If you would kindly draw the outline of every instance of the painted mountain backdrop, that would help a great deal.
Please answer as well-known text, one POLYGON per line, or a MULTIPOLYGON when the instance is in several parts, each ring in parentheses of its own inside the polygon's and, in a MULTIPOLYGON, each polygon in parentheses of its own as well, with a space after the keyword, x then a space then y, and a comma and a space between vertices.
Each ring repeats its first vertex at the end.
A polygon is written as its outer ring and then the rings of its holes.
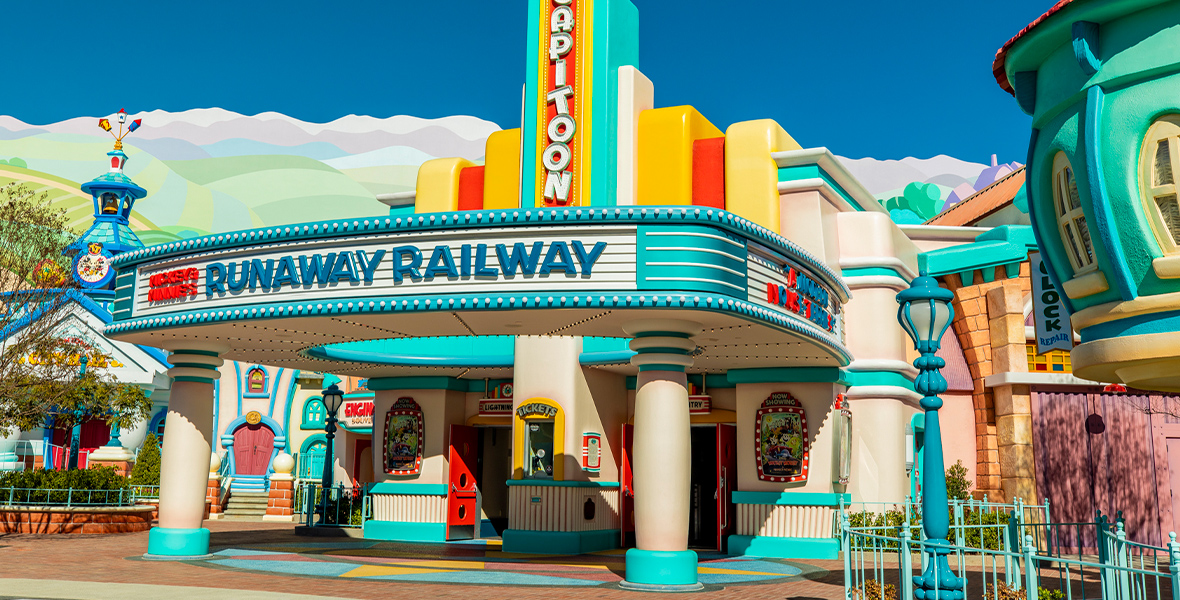
MULTIPOLYGON (((273 112, 247 116, 220 109, 198 109, 175 113, 153 111, 130 116, 143 119, 143 126, 124 140, 124 150, 129 156, 126 173, 149 192, 136 206, 135 230, 159 233, 142 236, 145 243, 241 229, 322 219, 381 215, 388 210, 374 199, 375 194, 411 190, 419 164, 436 156, 482 157, 485 138, 499 126, 474 117, 457 116, 434 119, 396 116, 385 119, 352 115, 324 124, 309 123, 273 112)), ((111 149, 112 139, 97 127, 97 117, 81 117, 47 125, 30 125, 12 117, 0 116, 0 160, 0 184, 19 178, 54 190, 72 213, 89 225, 90 201, 77 186, 105 172, 105 153, 111 149)))
MULTIPOLYGON (((462 156, 476 161, 482 157, 485 137, 500 128, 494 123, 466 115, 427 119, 405 116, 383 118, 350 115, 322 125, 271 112, 250 116, 215 108, 172 113, 159 110, 130 115, 143 120, 143 126, 124 140, 128 173, 149 195, 137 204, 132 225, 147 245, 210 233, 333 218, 385 215, 387 209, 375 200, 375 194, 412 190, 418 165, 437 156, 462 156)), ((97 117, 80 117, 46 125, 33 125, 0 114, 0 185, 19 179, 45 191, 70 213, 79 232, 90 224, 91 202, 78 186, 105 172, 105 153, 111 149, 112 139, 97 126, 97 117)), ((898 195, 911 181, 938 185, 938 204, 963 199, 981 182, 995 180, 994 167, 939 156, 923 160, 880 161, 873 159, 841 159, 872 193, 882 200, 898 195)))

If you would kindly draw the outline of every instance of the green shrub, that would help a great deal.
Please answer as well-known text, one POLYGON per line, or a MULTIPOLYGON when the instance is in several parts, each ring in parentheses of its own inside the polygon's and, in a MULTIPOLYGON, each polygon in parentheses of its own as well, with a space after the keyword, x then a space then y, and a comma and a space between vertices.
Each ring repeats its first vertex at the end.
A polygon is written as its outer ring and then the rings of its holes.
MULTIPOLYGON (((1001 535, 1003 527, 1009 523, 1009 513, 997 511, 984 511, 974 512, 964 508, 962 523, 967 526, 964 533, 964 546, 998 551, 1001 547, 1001 535), (996 527, 979 528, 980 525, 996 527)), ((952 542, 954 533, 952 532, 951 536, 952 542)))
POLYGON ((961 460, 959 460, 953 465, 946 470, 946 486, 948 499, 958 499, 963 500, 970 497, 970 490, 972 483, 967 479, 968 471, 963 465, 961 460))
POLYGON ((113 467, 97 467, 88 469, 66 470, 51 470, 41 469, 10 472, 0 476, 0 502, 20 504, 116 504, 129 498, 129 486, 127 478, 118 474, 113 467))
POLYGON ((130 481, 131 485, 140 486, 158 486, 160 481, 160 454, 158 441, 154 433, 149 433, 146 438, 139 452, 136 463, 131 472, 130 481))

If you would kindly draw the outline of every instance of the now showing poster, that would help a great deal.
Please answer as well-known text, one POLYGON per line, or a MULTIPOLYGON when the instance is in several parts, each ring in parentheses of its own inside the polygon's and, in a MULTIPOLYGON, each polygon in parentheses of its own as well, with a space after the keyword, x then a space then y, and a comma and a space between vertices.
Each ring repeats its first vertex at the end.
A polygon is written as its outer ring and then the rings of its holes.
POLYGON ((1047 266, 1041 259, 1040 252, 1029 252, 1032 289, 1032 311, 1034 319, 1037 348, 1037 354, 1043 354, 1055 349, 1070 351, 1073 347, 1073 335, 1069 315, 1061 299, 1060 292, 1054 285, 1048 274, 1047 266))

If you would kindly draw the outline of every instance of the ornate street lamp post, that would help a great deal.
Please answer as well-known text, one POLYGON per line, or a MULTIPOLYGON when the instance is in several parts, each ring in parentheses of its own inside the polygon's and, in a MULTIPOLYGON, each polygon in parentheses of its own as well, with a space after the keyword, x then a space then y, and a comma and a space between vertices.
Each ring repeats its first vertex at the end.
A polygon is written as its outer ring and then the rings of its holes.
POLYGON ((922 474, 922 522, 926 541, 926 551, 931 554, 924 574, 914 577, 915 597, 920 600, 951 600, 963 598, 963 581, 950 570, 947 557, 950 551, 947 540, 949 529, 948 503, 941 436, 938 413, 944 402, 937 396, 947 390, 947 383, 940 373, 946 362, 935 355, 940 346, 942 336, 953 319, 952 292, 939 287, 937 281, 923 273, 912 281, 910 288, 899 293, 896 298, 899 303, 898 320, 913 341, 921 356, 913 363, 920 371, 915 384, 916 390, 924 396, 919 404, 925 411, 925 439, 923 457, 925 468, 922 474))
POLYGON ((326 439, 325 460, 323 469, 321 491, 321 523, 327 523, 327 500, 333 477, 332 470, 334 435, 336 431, 337 413, 343 401, 343 393, 334 382, 322 392, 322 400, 327 414, 325 432, 326 430, 326 439))

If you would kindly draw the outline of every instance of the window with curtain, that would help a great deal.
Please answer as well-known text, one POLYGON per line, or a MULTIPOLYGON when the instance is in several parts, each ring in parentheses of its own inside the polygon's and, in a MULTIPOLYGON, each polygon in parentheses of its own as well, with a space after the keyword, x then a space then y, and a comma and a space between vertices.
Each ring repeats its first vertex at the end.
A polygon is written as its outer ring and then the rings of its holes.
POLYGON ((1145 139, 1140 158, 1140 186, 1143 193, 1144 208, 1161 248, 1165 254, 1180 253, 1180 206, 1178 202, 1175 178, 1180 165, 1180 115, 1167 115, 1152 125, 1145 139))
POLYGON ((1076 179, 1071 165, 1064 153, 1059 152, 1054 159, 1053 168, 1053 196, 1055 212, 1061 238, 1075 275, 1085 273, 1097 269, 1091 238, 1086 219, 1081 204, 1076 179))

